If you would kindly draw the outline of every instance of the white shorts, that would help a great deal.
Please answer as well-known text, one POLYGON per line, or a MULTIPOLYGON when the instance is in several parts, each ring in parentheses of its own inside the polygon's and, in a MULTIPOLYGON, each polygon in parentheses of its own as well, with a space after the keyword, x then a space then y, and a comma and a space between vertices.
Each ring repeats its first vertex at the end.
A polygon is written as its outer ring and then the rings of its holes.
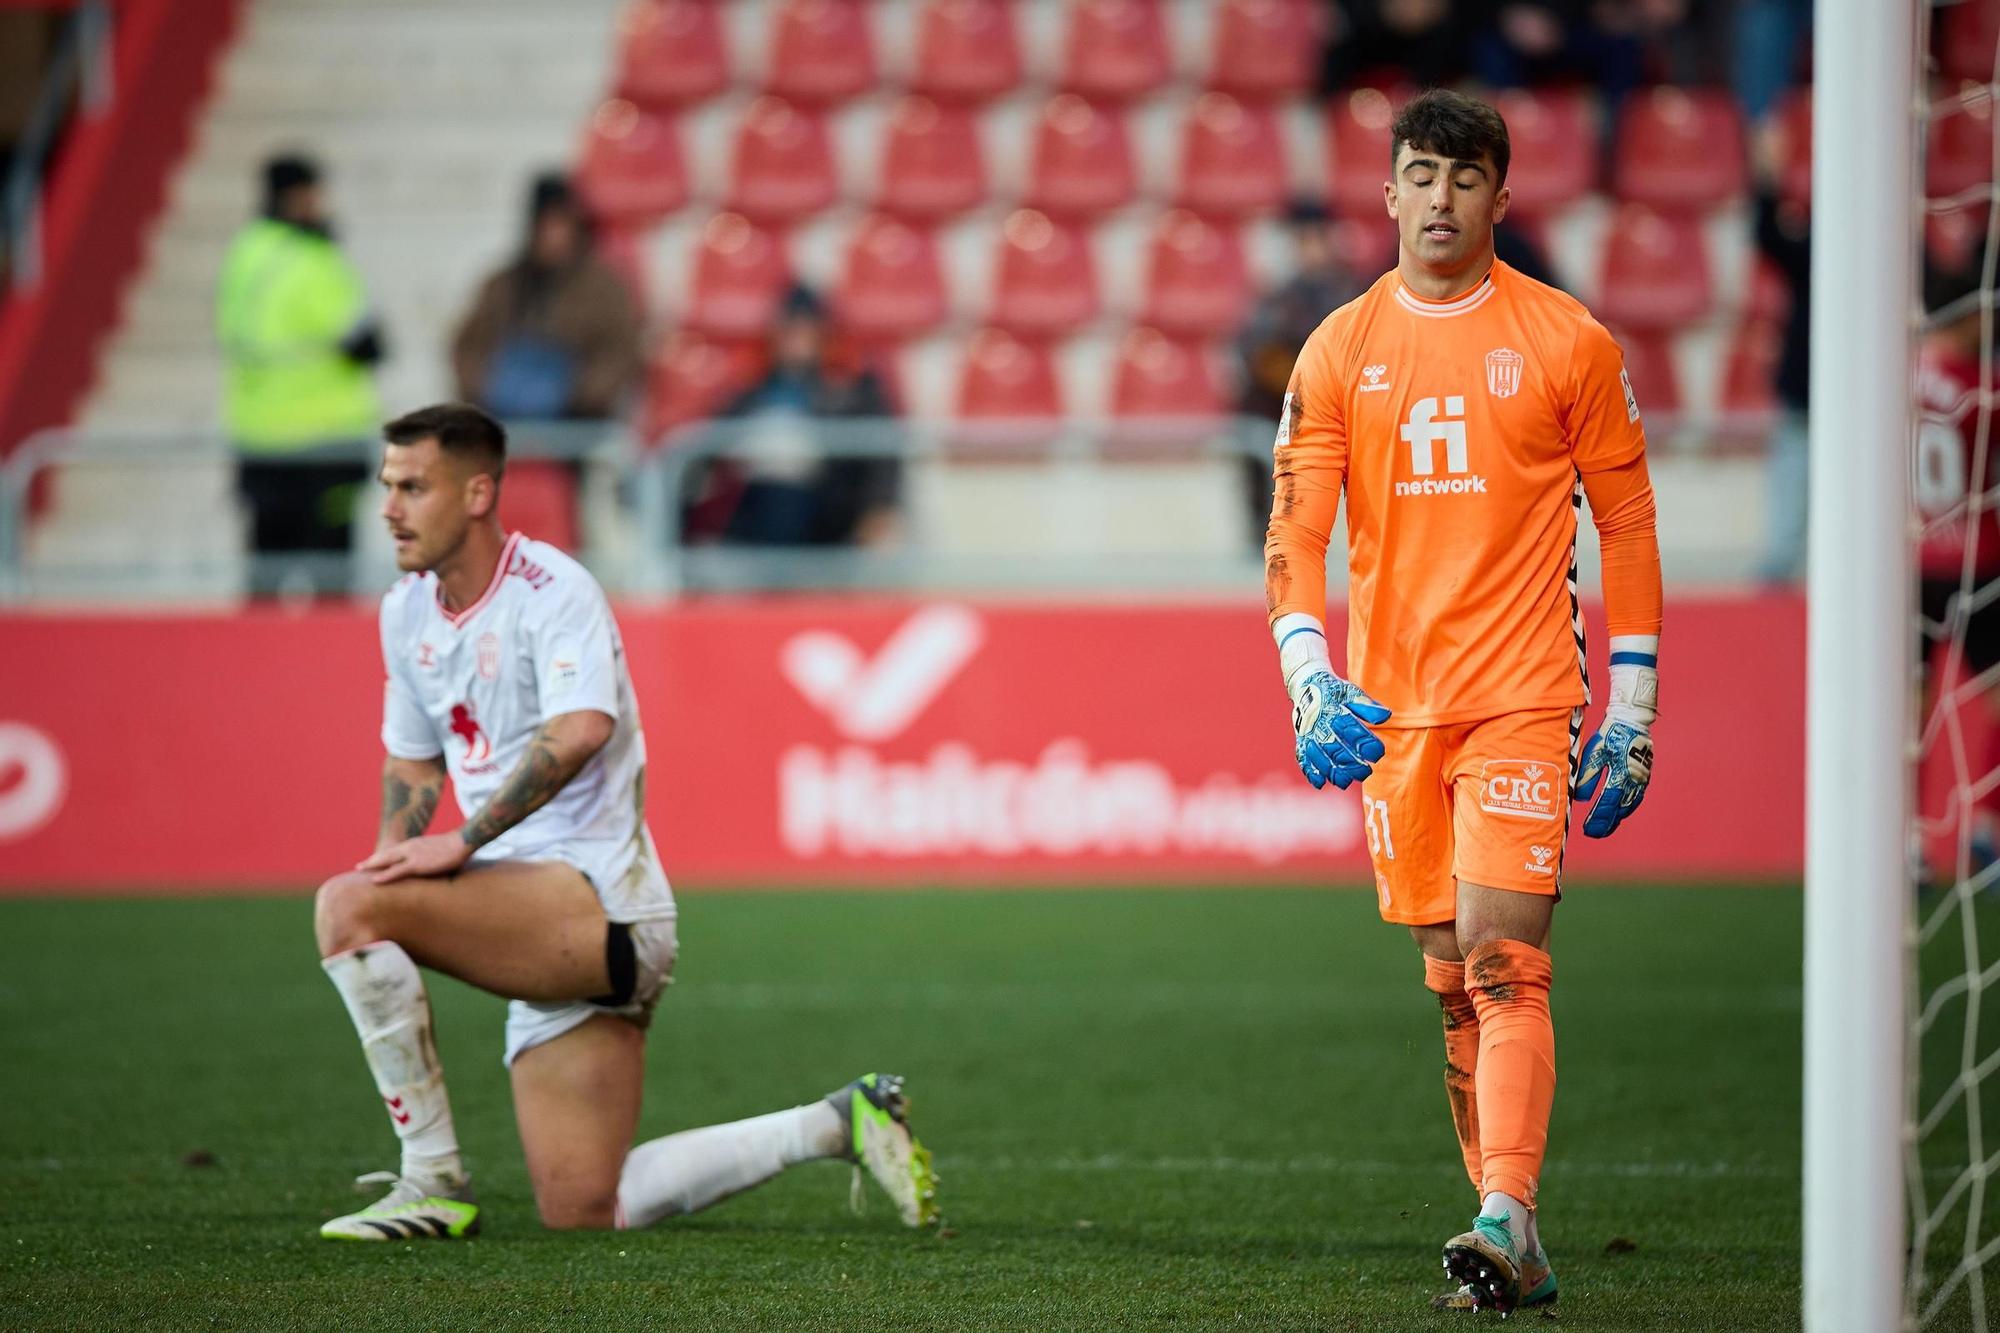
POLYGON ((652 1012, 665 988, 670 985, 677 952, 677 929, 673 917, 631 923, 628 928, 636 963, 635 985, 629 1002, 611 1007, 586 1001, 510 1001, 505 1031, 504 1063, 509 1066, 525 1051, 564 1035, 596 1015, 605 1014, 624 1018, 643 1028, 650 1023, 652 1012))

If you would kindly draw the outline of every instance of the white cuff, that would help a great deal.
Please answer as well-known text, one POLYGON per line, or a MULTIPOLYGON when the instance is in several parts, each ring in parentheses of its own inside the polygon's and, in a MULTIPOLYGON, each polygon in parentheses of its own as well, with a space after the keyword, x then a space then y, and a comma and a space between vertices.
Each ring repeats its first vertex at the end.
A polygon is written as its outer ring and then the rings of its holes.
POLYGON ((1331 673, 1330 655, 1324 628, 1317 619, 1305 613, 1295 612, 1280 617, 1271 625, 1273 637, 1279 649, 1281 672, 1284 678, 1288 695, 1294 694, 1295 682, 1302 680, 1318 669, 1331 673))

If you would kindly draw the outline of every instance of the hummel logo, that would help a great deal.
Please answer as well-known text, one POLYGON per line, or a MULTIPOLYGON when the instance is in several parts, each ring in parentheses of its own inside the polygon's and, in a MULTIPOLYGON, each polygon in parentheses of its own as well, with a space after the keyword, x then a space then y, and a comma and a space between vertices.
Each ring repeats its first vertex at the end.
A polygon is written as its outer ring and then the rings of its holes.
POLYGON ((1535 845, 1530 848, 1531 853, 1539 865, 1546 865, 1552 858, 1555 852, 1552 848, 1541 845, 1535 845))
POLYGON ((412 1117, 412 1112, 403 1108, 403 1099, 399 1097, 390 1097, 384 1099, 390 1110, 393 1118, 398 1124, 408 1124, 412 1117))
POLYGON ((1362 374, 1367 382, 1359 387, 1359 392, 1370 392, 1387 391, 1391 386, 1382 382, 1382 377, 1386 374, 1387 368, 1385 364, 1375 364, 1363 367, 1362 374))
POLYGON ((827 630, 806 631, 788 640, 779 651, 783 673, 807 700, 826 713, 840 732, 849 739, 871 741, 887 739, 905 730, 976 653, 983 640, 983 623, 972 610, 955 605, 934 605, 919 610, 896 630, 871 660, 866 660, 850 640, 827 630))

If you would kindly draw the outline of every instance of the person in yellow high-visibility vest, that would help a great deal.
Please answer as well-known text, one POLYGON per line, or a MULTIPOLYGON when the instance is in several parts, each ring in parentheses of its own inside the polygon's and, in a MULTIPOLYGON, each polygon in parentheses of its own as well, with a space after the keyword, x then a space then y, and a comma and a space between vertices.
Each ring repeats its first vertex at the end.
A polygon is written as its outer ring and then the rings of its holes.
POLYGON ((383 356, 383 341, 358 275, 336 245, 325 211, 319 167, 302 156, 280 156, 264 166, 264 212, 236 236, 224 262, 217 295, 217 331, 226 366, 225 418, 238 455, 238 488, 252 515, 253 591, 262 594, 296 586, 327 593, 345 590, 352 509, 367 469, 364 451, 381 418, 371 369, 383 356))

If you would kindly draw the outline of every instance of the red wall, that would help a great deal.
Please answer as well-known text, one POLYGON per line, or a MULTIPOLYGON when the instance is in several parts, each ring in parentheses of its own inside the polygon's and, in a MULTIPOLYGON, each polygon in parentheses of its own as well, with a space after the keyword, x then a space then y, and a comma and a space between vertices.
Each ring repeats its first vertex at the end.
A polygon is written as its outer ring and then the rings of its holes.
MULTIPOLYGON (((1254 608, 766 600, 620 613, 649 740, 649 817, 672 876, 687 884, 1364 880, 1365 853, 1357 798, 1307 787, 1292 764, 1286 706, 1262 615, 1254 608)), ((0 890, 55 887, 141 889, 309 885, 366 852, 376 819, 381 671, 372 614, 344 611, 179 617, 0 617, 0 890)), ((1570 871, 1578 879, 1797 876, 1801 864, 1804 606, 1794 597, 1676 599, 1669 607, 1658 774, 1643 811, 1609 841, 1572 840, 1570 871)))

